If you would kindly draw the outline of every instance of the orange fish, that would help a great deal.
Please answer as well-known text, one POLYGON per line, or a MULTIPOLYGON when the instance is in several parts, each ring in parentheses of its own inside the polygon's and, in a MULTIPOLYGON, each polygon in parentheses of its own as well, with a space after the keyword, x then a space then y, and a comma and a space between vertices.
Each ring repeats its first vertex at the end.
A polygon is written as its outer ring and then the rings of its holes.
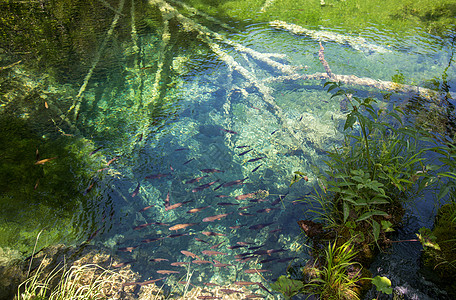
POLYGON ((258 284, 254 282, 244 281, 236 281, 238 282, 234 282, 234 284, 242 286, 253 285, 258 284))
POLYGON ((151 259, 148 261, 155 262, 170 261, 168 259, 160 258, 153 258, 155 259, 151 259))
POLYGON ((213 255, 227 255, 227 253, 225 253, 217 251, 207 250, 203 250, 202 253, 206 255, 212 256, 213 255))
POLYGON ((211 296, 198 296, 197 299, 206 300, 218 299, 222 299, 221 297, 211 296))
POLYGON ((188 257, 191 257, 196 259, 200 259, 199 256, 198 256, 195 254, 191 252, 185 250, 181 250, 183 251, 179 251, 183 254, 188 257))
POLYGON ((223 241, 219 243, 210 247, 210 249, 215 249, 219 247, 223 242, 224 244, 224 241, 223 241))
POLYGON ((41 163, 41 165, 46 163, 47 162, 51 161, 57 158, 58 157, 53 157, 51 158, 50 158, 39 160, 35 162, 35 165, 40 165, 41 163))
POLYGON ((162 274, 176 274, 180 273, 179 271, 169 270, 160 270, 156 271, 157 273, 162 274))
POLYGON ((247 269, 249 270, 245 270, 245 273, 249 274, 258 273, 267 272, 271 270, 257 269, 247 269))
POLYGON ((188 262, 174 262, 169 265, 174 266, 184 266, 190 263, 188 262))
POLYGON ((116 157, 115 157, 108 161, 106 165, 108 166, 118 159, 117 155, 116 157))
POLYGON ((183 205, 193 201, 194 200, 188 200, 190 201, 186 201, 174 204, 166 207, 166 206, 165 204, 166 209, 165 207, 165 211, 171 210, 179 207, 183 205))
POLYGON ((219 290, 227 294, 240 293, 244 293, 243 291, 239 291, 231 289, 221 289, 219 290))
POLYGON ((202 220, 204 222, 211 222, 216 220, 220 220, 220 219, 225 217, 229 215, 230 214, 232 213, 224 213, 226 214, 221 214, 213 216, 207 217, 202 220))
POLYGON ((130 252, 130 253, 139 246, 130 246, 132 247, 127 247, 119 248, 116 250, 123 252, 130 252))
POLYGON ((197 259, 199 260, 193 260, 192 262, 196 264, 203 264, 207 263, 212 264, 212 262, 210 261, 205 260, 201 260, 197 259))
POLYGON ((211 232, 200 232, 203 234, 207 236, 225 236, 227 235, 219 233, 211 232))
POLYGON ((200 223, 185 223, 183 224, 178 224, 173 226, 168 229, 171 231, 176 230, 176 231, 180 229, 183 229, 187 227, 192 226, 199 224, 200 223))
POLYGON ((234 198, 237 200, 243 200, 254 197, 257 194, 255 193, 249 193, 241 195, 240 195, 234 198))
POLYGON ((194 213, 202 211, 202 210, 210 207, 210 205, 208 206, 202 207, 190 209, 190 210, 186 212, 188 213, 194 213))

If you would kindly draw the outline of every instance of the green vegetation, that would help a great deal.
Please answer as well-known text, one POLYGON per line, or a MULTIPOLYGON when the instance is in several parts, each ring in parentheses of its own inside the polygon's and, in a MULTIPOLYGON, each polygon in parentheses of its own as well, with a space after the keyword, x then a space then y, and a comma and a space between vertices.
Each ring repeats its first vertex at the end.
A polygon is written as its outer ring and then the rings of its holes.
POLYGON ((7 247, 15 249, 25 254, 30 253, 39 232, 44 231, 38 245, 38 249, 56 243, 65 241, 69 242, 77 239, 80 233, 88 230, 86 222, 75 225, 78 212, 89 198, 81 195, 90 179, 90 170, 101 163, 95 161, 97 158, 88 156, 89 149, 94 149, 93 145, 82 139, 67 137, 40 137, 29 128, 29 123, 22 119, 3 113, 0 117, 0 127, 2 131, 0 138, 0 188, 2 192, 0 198, 0 247, 7 247), (57 157, 43 164, 36 164, 37 161, 57 157))
POLYGON ((278 19, 306 27, 313 28, 319 26, 343 28, 345 31, 359 33, 367 26, 380 24, 386 30, 391 30, 399 34, 409 34, 417 28, 422 28, 433 34, 444 34, 446 30, 454 28, 454 19, 456 15, 456 7, 453 0, 425 0, 415 1, 409 0, 405 1, 389 0, 380 2, 373 0, 358 1, 350 0, 325 0, 323 6, 321 1, 305 0, 257 0, 221 1, 187 0, 192 6, 223 19, 230 20, 252 20, 258 22, 266 22, 278 19))

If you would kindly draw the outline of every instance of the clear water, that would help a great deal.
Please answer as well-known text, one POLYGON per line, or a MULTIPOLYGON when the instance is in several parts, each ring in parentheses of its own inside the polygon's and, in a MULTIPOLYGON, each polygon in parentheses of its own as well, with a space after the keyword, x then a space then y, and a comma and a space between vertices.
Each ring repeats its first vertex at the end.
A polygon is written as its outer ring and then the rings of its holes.
MULTIPOLYGON (((176 270, 181 272, 168 278, 170 284, 186 274, 185 268, 170 266, 172 262, 191 262, 180 250, 190 251, 203 258, 233 265, 219 269, 209 264, 190 264, 193 285, 208 282, 223 284, 239 281, 270 281, 284 273, 290 262, 301 263, 308 257, 296 221, 305 218, 307 207, 295 201, 312 191, 316 181, 312 167, 323 168, 324 152, 342 143, 344 115, 337 99, 331 99, 320 80, 282 82, 270 80, 283 74, 266 62, 218 40, 211 39, 238 66, 248 71, 247 77, 226 64, 193 34, 181 29, 182 24, 170 23, 171 38, 160 58, 161 34, 142 30, 138 40, 140 51, 135 53, 132 41, 127 39, 120 45, 111 46, 120 61, 97 68, 84 91, 77 124, 82 136, 91 139, 94 147, 103 146, 93 157, 101 163, 100 170, 111 158, 118 157, 105 171, 90 170, 97 183, 85 196, 82 213, 76 217, 85 229, 83 240, 90 236, 91 243, 108 247, 125 261, 132 261, 132 268, 142 274, 144 280, 162 277, 156 270, 176 270), (251 251, 269 249, 280 250, 270 255, 262 255, 245 262, 235 261, 235 255, 251 251), (267 201, 255 203, 251 199, 235 200, 235 196, 259 191, 268 191, 267 201), (289 188, 294 171, 300 171, 309 175, 309 182, 302 181, 289 188), (222 242, 216 250, 228 255, 207 256, 200 252, 222 242), (164 203, 169 194, 169 204, 191 201, 175 209, 166 210, 164 203), (244 178, 243 184, 213 189, 221 184, 244 178), (261 276, 243 272, 253 268, 270 270, 261 276), (197 223, 184 229, 169 231, 171 225, 197 223), (252 243, 245 247, 234 250, 226 249, 238 242, 252 243), (203 222, 204 218, 220 214, 229 214, 211 222, 203 222), (280 114, 264 99, 268 97, 281 109, 280 114), (224 172, 204 174, 201 169, 216 169, 224 172), (215 181, 211 187, 193 191, 196 187, 215 181), (224 236, 206 236, 201 233, 207 231, 220 233, 224 236), (208 207, 198 213, 187 213, 191 208, 208 207), (160 62, 163 62, 162 78, 157 78, 160 62), (220 206, 218 202, 233 202, 234 206, 220 206), (140 225, 157 222, 168 225, 154 224, 138 229, 140 225), (194 184, 185 182, 207 175, 194 184), (262 229, 248 228, 260 224, 266 225, 262 229), (161 262, 149 261, 155 258, 168 259, 161 262), (130 252, 121 249, 126 247, 136 247, 130 252), (280 202, 272 202, 284 194, 280 202), (228 227, 244 225, 236 230, 228 227), (183 236, 169 237, 180 232, 183 236), (262 158, 254 162, 247 161, 255 158, 262 158), (238 155, 251 149, 246 155, 238 155), (246 248, 262 246, 254 250, 246 248), (260 263, 269 259, 277 260, 260 263), (204 239, 206 243, 194 239, 204 239)), ((421 86, 432 86, 431 78, 440 81, 446 67, 451 91, 456 92, 454 85, 455 66, 450 63, 452 49, 451 39, 431 35, 417 29, 413 34, 398 34, 373 24, 354 35, 343 28, 312 28, 318 32, 327 31, 352 38, 363 37, 366 44, 341 44, 330 40, 324 42, 325 56, 334 73, 390 81, 398 76, 406 83, 421 86), (386 51, 376 51, 380 47, 386 51)), ((268 23, 252 22, 232 24, 238 30, 227 30, 201 17, 194 18, 223 36, 225 40, 269 56, 263 56, 286 67, 300 67, 292 72, 299 74, 311 74, 324 71, 318 59, 318 41, 272 28, 268 23)), ((404 238, 423 225, 430 226, 434 206, 424 201, 415 208, 420 214, 418 223, 406 224, 404 238)), ((392 253, 394 260, 386 253, 373 268, 385 273, 385 261, 397 261, 412 254, 417 257, 418 249, 406 247, 392 253)), ((399 279, 393 285, 404 285, 400 272, 410 272, 390 265, 386 275, 399 279)), ((385 92, 357 87, 360 96, 372 95, 380 100, 385 92)), ((411 96, 398 94, 382 106, 405 101, 411 96)), ((82 183, 81 194, 94 179, 82 183)), ((126 35, 130 27, 117 29, 126 35)), ((73 86, 81 87, 82 78, 73 86)), ((106 32, 100 32, 100 44, 106 32)), ((417 268, 415 261, 410 268, 417 268)), ((415 280, 407 277, 407 283, 415 280)))

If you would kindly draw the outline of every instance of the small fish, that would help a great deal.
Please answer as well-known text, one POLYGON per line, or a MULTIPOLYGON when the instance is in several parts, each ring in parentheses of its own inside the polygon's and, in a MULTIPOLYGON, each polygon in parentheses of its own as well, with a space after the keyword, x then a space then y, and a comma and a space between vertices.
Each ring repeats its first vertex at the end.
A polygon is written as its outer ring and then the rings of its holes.
POLYGON ((212 222, 216 220, 219 220, 233 213, 224 213, 226 214, 221 214, 213 216, 207 217, 202 220, 204 222, 212 222))
POLYGON ((183 165, 185 165, 189 163, 195 159, 196 158, 193 158, 183 163, 183 165))
POLYGON ((233 230, 238 229, 247 225, 237 225, 235 226, 230 226, 229 228, 233 230))
POLYGON ((35 191, 38 187, 39 183, 39 178, 36 182, 35 187, 34 185, 34 189, 35 191))
POLYGON ((136 262, 135 260, 131 260, 131 261, 124 262, 114 265, 111 266, 114 268, 120 268, 129 264, 136 262))
POLYGON ((260 109, 256 107, 252 106, 250 106, 250 107, 259 111, 260 111, 260 109))
POLYGON ((217 195, 214 197, 221 198, 225 198, 230 196, 224 195, 217 195))
POLYGON ((265 208, 263 209, 257 210, 257 213, 264 213, 264 212, 268 213, 274 210, 280 209, 278 208, 265 208))
POLYGON ((268 232, 270 233, 273 233, 282 231, 282 229, 280 228, 275 229, 268 232))
POLYGON ((139 136, 137 143, 138 141, 138 143, 142 141, 143 137, 143 133, 142 132, 139 136))
POLYGON ((260 295, 261 294, 256 294, 252 293, 252 294, 245 295, 244 298, 245 299, 254 299, 259 298, 264 299, 264 296, 260 295))
POLYGON ((216 286, 220 286, 220 285, 213 283, 203 283, 203 285, 208 286, 212 286, 210 287, 216 286))
POLYGON ((234 199, 237 200, 243 200, 254 197, 257 194, 255 193, 248 193, 246 194, 240 195, 235 197, 234 199))
POLYGON ((299 119, 299 122, 302 121, 303 116, 301 115, 299 119))
POLYGON ((119 248, 116 250, 123 252, 128 252, 132 253, 133 250, 139 247, 137 246, 132 246, 128 247, 119 248))
POLYGON ((222 299, 222 297, 210 296, 198 296, 197 299, 206 300, 218 299, 222 299))
POLYGON ((180 251, 180 252, 185 255, 185 256, 194 258, 195 259, 199 259, 201 258, 197 255, 189 251, 183 250, 180 251))
POLYGON ((48 105, 47 101, 44 101, 44 105, 46 109, 49 109, 49 105, 48 105))
POLYGON ((223 242, 224 244, 224 241, 223 241, 219 243, 210 247, 210 249, 215 249, 219 247, 223 242))
POLYGON ((250 149, 248 150, 238 154, 238 156, 242 156, 254 150, 252 149, 250 149))
POLYGON ((240 248, 246 247, 248 246, 239 245, 236 245, 232 246, 226 247, 231 250, 232 250, 240 248))
POLYGON ((224 202, 221 202, 217 203, 217 205, 222 206, 234 206, 238 205, 238 203, 224 202))
POLYGON ((142 240, 143 243, 148 243, 161 240, 165 238, 163 237, 160 237, 156 238, 151 238, 142 240))
POLYGON ((250 269, 243 271, 248 274, 260 273, 264 272, 268 272, 271 270, 257 269, 250 269))
POLYGON ((248 247, 248 250, 256 250, 260 248, 264 247, 264 245, 259 245, 261 246, 256 246, 248 247))
POLYGON ((225 253, 217 251, 207 250, 203 250, 202 253, 206 255, 212 256, 213 255, 227 255, 227 253, 225 253))
POLYGON ((202 242, 208 244, 210 244, 208 242, 204 240, 199 238, 195 238, 196 241, 202 242))
POLYGON ((263 228, 271 225, 275 223, 273 222, 268 222, 270 223, 259 224, 250 226, 249 229, 254 230, 259 230, 263 228))
POLYGON ((249 246, 247 245, 251 245, 254 243, 242 242, 237 242, 238 245, 249 246))
POLYGON ((243 286, 251 285, 255 285, 258 283, 246 281, 237 281, 233 283, 236 285, 243 286))
POLYGON ((167 195, 164 201, 164 205, 166 209, 167 208, 170 206, 170 192, 168 191, 167 195))
POLYGON ((98 180, 93 180, 93 181, 86 189, 83 193, 84 196, 87 195, 88 191, 89 193, 90 191, 94 186, 97 181, 98 180))
POLYGON ((170 173, 159 173, 157 174, 149 175, 144 178, 147 179, 158 179, 164 177, 169 176, 172 174, 170 173))
POLYGON ((239 291, 231 289, 220 289, 220 291, 225 293, 227 294, 240 293, 244 293, 243 291, 239 291))
POLYGON ((224 172, 224 171, 216 169, 201 169, 200 171, 204 173, 219 173, 224 172))
POLYGON ((204 264, 212 264, 212 262, 207 260, 194 260, 191 262, 199 265, 204 264))
POLYGON ((146 227, 150 226, 154 223, 145 223, 147 224, 143 224, 133 227, 133 230, 137 230, 142 229, 146 227))
POLYGON ((39 151, 37 148, 35 152, 36 157, 36 161, 39 161, 40 155, 39 156, 39 151))
POLYGON ((223 183, 221 184, 215 188, 214 187, 214 191, 218 190, 220 188, 225 184, 223 183))
POLYGON ((168 259, 160 258, 154 258, 152 259, 151 259, 148 261, 155 262, 170 261, 168 259))
POLYGON ((108 161, 106 165, 108 166, 117 160, 118 160, 119 157, 117 156, 108 161))
POLYGON ((174 238, 184 236, 190 235, 187 233, 181 233, 179 234, 174 234, 166 236, 169 238, 174 238))
POLYGON ((233 134, 237 134, 238 133, 234 131, 221 128, 222 131, 233 134))
POLYGON ((244 146, 237 146, 234 148, 240 149, 248 147, 251 147, 247 145, 242 145, 244 146))
POLYGON ((156 271, 156 273, 161 274, 177 274, 181 273, 179 271, 169 270, 160 270, 156 271))
POLYGON ((35 165, 41 165, 45 164, 45 163, 53 160, 59 158, 57 157, 53 157, 51 158, 50 158, 39 160, 35 162, 35 165))
POLYGON ((214 263, 213 266, 216 267, 221 267, 234 266, 231 264, 226 264, 219 262, 215 260, 214 259, 214 263))
POLYGON ((223 183, 223 187, 231 187, 229 186, 244 184, 242 183, 250 177, 246 177, 246 178, 233 181, 225 183, 224 185, 223 183))
POLYGON ((173 266, 184 266, 190 264, 190 262, 174 262, 169 265, 173 266))
POLYGON ((131 195, 131 197, 135 197, 139 192, 140 187, 140 183, 139 182, 137 186, 131 195))
POLYGON ((208 206, 202 207, 190 209, 190 210, 186 212, 188 213, 194 213, 199 212, 205 209, 210 207, 210 205, 208 206))
POLYGON ((260 165, 259 165, 256 167, 251 171, 252 173, 258 170, 262 165, 261 163, 260 165))
POLYGON ((98 169, 97 172, 102 172, 110 169, 106 167, 104 168, 98 169))
POLYGON ((171 227, 168 229, 171 231, 175 230, 176 231, 180 229, 182 229, 186 228, 190 226, 198 225, 200 223, 185 223, 183 224, 178 224, 171 227))
POLYGON ((173 150, 175 151, 179 151, 190 150, 187 148, 179 148, 177 149, 173 150))
POLYGON ((187 281, 178 281, 179 284, 190 285, 194 286, 194 287, 196 286, 191 283, 187 281))
POLYGON ((161 280, 166 279, 166 277, 163 277, 165 278, 162 278, 151 280, 146 281, 137 283, 139 286, 149 285, 148 284, 154 283, 161 280))
POLYGON ((89 152, 89 156, 90 156, 96 153, 104 147, 102 146, 99 147, 91 152, 90 154, 89 152))
POLYGON ((154 222, 151 224, 164 226, 168 226, 170 225, 165 223, 159 222, 154 222))
POLYGON ((205 232, 200 232, 203 234, 207 236, 227 236, 224 234, 212 232, 209 232, 203 231, 205 232))
POLYGON ((194 200, 188 200, 190 201, 181 202, 171 205, 165 208, 165 211, 167 211, 175 209, 189 202, 191 202, 194 200))
POLYGON ((253 162, 266 158, 266 156, 264 156, 262 157, 254 158, 247 161, 248 162, 253 162))
POLYGON ((202 179, 208 176, 209 175, 207 175, 199 177, 186 181, 185 184, 191 184, 195 182, 198 182, 202 179))
POLYGON ((100 229, 95 230, 89 237, 86 242, 90 242, 92 239, 96 237, 102 228, 98 228, 100 229))
POLYGON ((279 130, 275 130, 270 134, 272 135, 278 131, 279 130))
POLYGON ((139 211, 139 212, 143 212, 149 209, 155 205, 153 204, 148 206, 147 206, 143 208, 140 210, 139 211))
POLYGON ((204 184, 200 186, 199 186, 192 190, 192 192, 197 192, 208 188, 212 185, 219 181, 221 179, 216 179, 218 180, 208 183, 204 184))

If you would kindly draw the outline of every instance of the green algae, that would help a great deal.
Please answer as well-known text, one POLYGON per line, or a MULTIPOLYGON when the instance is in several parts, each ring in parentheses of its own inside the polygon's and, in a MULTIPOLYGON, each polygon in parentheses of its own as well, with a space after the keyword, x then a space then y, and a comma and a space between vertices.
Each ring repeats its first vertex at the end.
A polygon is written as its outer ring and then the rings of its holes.
POLYGON ((29 128, 29 121, 2 113, 0 117, 0 127, 2 131, 0 138, 0 209, 2 213, 0 217, 0 247, 8 247, 18 250, 23 253, 30 253, 40 232, 43 231, 37 243, 38 250, 47 245, 65 241, 70 242, 78 238, 84 224, 76 224, 72 221, 86 201, 82 193, 87 183, 89 175, 96 163, 94 158, 87 159, 88 155, 88 146, 94 147, 85 140, 65 136, 50 138, 39 136, 29 128), (57 157, 42 164, 36 164, 36 161, 57 157))
POLYGON ((255 22, 267 22, 277 19, 303 26, 317 27, 322 26, 342 29, 346 32, 359 32, 371 26, 379 26, 388 31, 392 30, 400 35, 409 33, 418 28, 434 34, 442 34, 446 31, 454 28, 454 19, 456 15, 456 6, 452 0, 436 0, 407 1, 387 0, 383 1, 367 0, 363 1, 351 0, 330 0, 324 1, 302 0, 257 0, 221 1, 189 0, 192 6, 211 14, 215 14, 222 19, 231 19, 243 22, 249 20, 255 22))

